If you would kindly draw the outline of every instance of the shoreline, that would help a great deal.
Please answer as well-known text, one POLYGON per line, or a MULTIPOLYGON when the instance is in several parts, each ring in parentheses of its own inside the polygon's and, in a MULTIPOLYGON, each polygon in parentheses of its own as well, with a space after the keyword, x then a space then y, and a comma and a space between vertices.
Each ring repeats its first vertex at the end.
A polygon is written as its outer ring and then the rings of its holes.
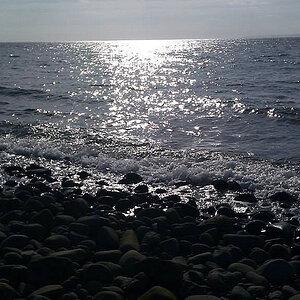
MULTIPOLYGON (((242 212, 235 211, 233 205, 212 199, 212 205, 206 208, 198 209, 196 199, 191 198, 186 202, 181 195, 158 188, 154 191, 144 184, 142 177, 134 173, 125 174, 118 184, 125 187, 118 190, 109 188, 112 183, 98 181, 99 188, 95 195, 81 192, 80 185, 66 176, 59 184, 59 189, 53 189, 50 184, 53 172, 49 169, 33 164, 24 168, 17 166, 6 166, 4 170, 10 178, 0 189, 0 278, 0 289, 3 299, 87 299, 108 300, 137 299, 141 300, 156 299, 176 300, 259 299, 300 299, 300 248, 299 217, 288 209, 282 220, 262 206, 242 212), (12 178, 28 178, 28 183, 18 185, 12 178)), ((222 198, 223 192, 231 190, 236 200, 249 207, 259 202, 254 194, 243 190, 238 183, 216 180, 212 184, 222 198)), ((299 200, 287 192, 277 192, 270 197, 269 202, 280 203, 279 208, 283 210, 296 206, 299 200)), ((86 180, 91 174, 83 172, 77 174, 82 181, 86 180)))

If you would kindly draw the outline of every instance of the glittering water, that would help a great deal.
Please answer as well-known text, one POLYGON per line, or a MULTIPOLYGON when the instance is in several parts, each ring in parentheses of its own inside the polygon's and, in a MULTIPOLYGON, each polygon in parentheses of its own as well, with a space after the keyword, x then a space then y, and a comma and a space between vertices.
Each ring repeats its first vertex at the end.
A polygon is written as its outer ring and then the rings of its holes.
POLYGON ((214 177, 233 178, 250 187, 259 188, 268 185, 270 189, 287 188, 298 192, 300 152, 300 67, 300 38, 295 38, 282 39, 137 41, 56 43, 0 44, 0 148, 3 162, 21 157, 59 161, 63 165, 66 161, 105 172, 120 173, 135 171, 142 173, 148 180, 170 182, 181 178, 204 184, 214 177))

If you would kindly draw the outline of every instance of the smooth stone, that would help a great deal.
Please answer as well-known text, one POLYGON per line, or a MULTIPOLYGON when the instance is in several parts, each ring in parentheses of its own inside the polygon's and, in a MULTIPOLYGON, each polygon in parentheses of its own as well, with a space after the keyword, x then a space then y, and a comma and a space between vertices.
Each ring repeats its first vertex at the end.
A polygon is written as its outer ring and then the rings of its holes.
POLYGON ((212 288, 217 290, 224 291, 231 289, 236 283, 236 279, 234 274, 223 269, 214 269, 208 273, 207 280, 207 284, 212 287, 212 288))
POLYGON ((214 180, 213 183, 214 188, 218 191, 223 192, 227 191, 229 188, 229 183, 228 185, 227 181, 220 179, 218 180, 214 180))
POLYGON ((244 202, 253 203, 257 203, 258 201, 255 196, 254 194, 248 193, 243 193, 245 194, 241 194, 237 195, 234 199, 235 201, 244 202))
POLYGON ((204 263, 208 261, 212 261, 213 260, 213 256, 211 252, 204 252, 206 253, 202 253, 188 258, 188 262, 195 265, 196 264, 200 264, 204 263))
POLYGON ((123 269, 125 275, 133 275, 137 273, 138 271, 137 267, 137 263, 140 262, 145 259, 145 256, 135 250, 130 250, 121 256, 119 263, 123 269))
POLYGON ((282 259, 289 260, 291 256, 291 250, 287 245, 283 244, 273 244, 269 249, 269 253, 271 257, 271 258, 276 259, 282 259))
POLYGON ((191 295, 193 296, 189 296, 184 299, 185 300, 220 300, 222 299, 215 296, 209 295, 191 295))
POLYGON ((53 226, 54 220, 53 214, 52 213, 50 209, 44 209, 32 217, 30 221, 33 223, 37 223, 42 225, 46 228, 49 229, 53 226))
POLYGON ((121 184, 133 184, 141 182, 143 180, 141 176, 135 173, 128 173, 123 176, 123 178, 118 182, 121 184))
POLYGON ((266 288, 263 286, 250 286, 247 290, 252 296, 253 297, 256 299, 257 297, 260 298, 264 298, 266 293, 266 288))
POLYGON ((15 235, 11 235, 7 237, 7 238, 3 240, 1 244, 1 248, 7 247, 11 247, 21 249, 25 247, 28 244, 29 240, 28 236, 24 235, 16 234, 15 235))
POLYGON ((118 293, 111 291, 102 291, 98 293, 92 298, 95 300, 122 300, 124 299, 123 296, 118 293))
POLYGON ((139 251, 140 245, 139 247, 139 242, 136 234, 134 230, 130 229, 128 229, 123 233, 121 238, 120 241, 120 249, 122 252, 126 252, 130 250, 134 250, 139 251))
POLYGON ((97 262, 104 261, 113 262, 117 263, 120 259, 122 255, 122 252, 119 250, 107 250, 105 251, 99 251, 95 253, 92 259, 93 262, 97 262))
POLYGON ((160 242, 160 246, 162 250, 173 256, 175 256, 179 254, 180 249, 178 241, 176 238, 170 238, 160 242))
POLYGON ((137 299, 138 300, 178 300, 178 298, 169 290, 163 287, 159 286, 154 286, 146 292, 137 299))
POLYGON ((265 277, 260 275, 253 271, 249 271, 251 272, 246 273, 246 276, 247 280, 255 284, 255 285, 267 287, 269 286, 269 282, 268 281, 265 277))
POLYGON ((109 250, 118 249, 120 244, 119 237, 115 230, 113 228, 106 226, 104 226, 100 228, 97 235, 97 244, 101 249, 105 250, 109 250))
POLYGON ((52 254, 51 255, 51 256, 60 257, 64 257, 70 259, 71 261, 78 262, 83 262, 87 259, 87 255, 86 251, 80 248, 76 249, 62 251, 59 251, 52 254))
POLYGON ((181 217, 190 216, 196 218, 200 215, 199 211, 197 207, 187 203, 176 203, 176 205, 174 207, 178 212, 181 216, 181 217))
POLYGON ((285 299, 287 299, 298 294, 299 292, 299 291, 292 287, 288 285, 284 285, 282 288, 282 290, 281 290, 283 294, 285 299))
POLYGON ((227 268, 234 260, 232 255, 229 249, 227 248, 223 248, 225 249, 216 249, 213 253, 213 261, 219 265, 220 267, 227 268))
POLYGON ((84 282, 90 281, 91 280, 95 280, 100 281, 109 282, 113 280, 113 274, 110 269, 110 268, 105 265, 101 263, 95 263, 93 264, 85 265, 83 268, 81 275, 84 282))
POLYGON ((197 235, 198 233, 198 228, 196 224, 191 222, 184 222, 186 223, 178 224, 173 224, 172 227, 172 231, 175 236, 182 236, 193 235, 197 235))
POLYGON ((15 252, 9 252, 5 254, 3 258, 4 258, 4 263, 7 265, 17 264, 21 264, 23 260, 22 256, 19 254, 15 252))
POLYGON ((41 286, 47 284, 56 284, 62 282, 74 274, 74 267, 72 261, 66 258, 60 257, 53 257, 40 257, 36 259, 31 261, 28 266, 28 274, 27 279, 29 283, 37 284, 41 286))
POLYGON ((151 219, 166 215, 165 214, 165 213, 162 209, 156 208, 144 208, 146 209, 142 209, 136 212, 137 217, 139 218, 146 217, 151 219))
POLYGON ((70 215, 74 217, 74 218, 78 218, 83 216, 88 212, 89 208, 88 202, 81 198, 78 198, 73 200, 64 202, 64 212, 66 215, 70 215))
POLYGON ((264 242, 263 239, 258 236, 254 235, 250 235, 232 234, 224 234, 223 239, 226 245, 227 244, 231 244, 238 247, 247 253, 251 251, 253 247, 259 247, 263 246, 264 242))
POLYGON ((32 293, 29 297, 39 296, 43 296, 47 297, 51 299, 57 299, 62 295, 64 290, 62 286, 60 285, 48 285, 43 287, 42 287, 32 293))
POLYGON ((230 300, 242 300, 240 299, 247 300, 251 300, 252 298, 251 294, 246 290, 242 287, 240 286, 236 286, 232 289, 231 293, 230 300))
POLYGON ((287 222, 278 222, 280 223, 275 223, 271 224, 266 227, 266 235, 271 238, 282 238, 291 239, 293 236, 294 231, 292 225, 287 222))
POLYGON ((272 201, 281 202, 289 203, 293 203, 297 202, 297 201, 296 197, 295 197, 289 193, 285 191, 281 191, 283 192, 277 192, 274 194, 270 196, 270 198, 272 201))
POLYGON ((133 207, 132 203, 129 199, 125 198, 126 199, 121 199, 116 202, 115 207, 116 210, 121 212, 125 212, 131 208, 133 207))
POLYGON ((274 259, 276 260, 272 260, 268 261, 258 268, 257 272, 265 277, 271 282, 277 284, 286 284, 290 282, 290 281, 293 277, 294 271, 291 265, 286 261, 282 259, 274 259))
POLYGON ((252 259, 259 265, 263 264, 264 262, 270 258, 269 253, 262 249, 257 247, 256 247, 252 249, 249 255, 250 258, 252 259))
POLYGON ((288 300, 300 300, 300 294, 296 295, 295 295, 289 298, 288 300))
POLYGON ((45 238, 46 234, 46 228, 40 224, 26 224, 22 229, 20 232, 20 233, 25 235, 32 239, 39 240, 37 241, 41 241, 45 238))
POLYGON ((249 272, 254 271, 254 270, 251 266, 241 263, 233 263, 229 265, 227 269, 232 272, 240 272, 245 275, 245 274, 249 272))
POLYGON ((224 216, 216 216, 201 222, 198 226, 200 232, 204 232, 215 227, 219 235, 220 234, 229 233, 233 231, 233 221, 231 218, 224 216))
POLYGON ((57 215, 54 219, 54 225, 56 226, 67 225, 72 223, 76 221, 74 217, 73 216, 65 215, 57 215))
POLYGON ((89 227, 87 225, 80 223, 78 223, 74 222, 76 223, 71 223, 69 226, 70 231, 72 231, 82 235, 89 235, 89 227))
POLYGON ((231 218, 235 216, 235 212, 232 208, 224 206, 220 206, 217 211, 216 214, 219 215, 223 215, 231 218))
POLYGON ((265 228, 266 224, 266 223, 260 220, 254 220, 249 222, 245 225, 245 229, 249 234, 258 235, 260 234, 262 229, 265 228))
POLYGON ((69 239, 66 236, 62 235, 53 235, 44 240, 44 245, 47 247, 51 249, 56 250, 60 248, 69 248, 71 244, 69 239))
POLYGON ((0 282, 0 298, 4 300, 12 300, 20 297, 20 296, 13 287, 12 288, 9 284, 2 282, 0 282))

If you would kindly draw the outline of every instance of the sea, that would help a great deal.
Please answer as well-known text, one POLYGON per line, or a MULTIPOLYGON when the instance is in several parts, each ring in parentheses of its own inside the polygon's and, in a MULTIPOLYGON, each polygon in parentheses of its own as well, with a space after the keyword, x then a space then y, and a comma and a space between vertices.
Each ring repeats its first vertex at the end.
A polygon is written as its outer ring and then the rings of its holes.
MULTIPOLYGON (((206 193, 214 179, 236 180, 244 189, 254 191, 262 200, 276 191, 286 190, 298 197, 300 189, 300 38, 285 38, 243 39, 166 40, 106 41, 33 43, 0 43, 0 165, 37 163, 51 168, 57 176, 69 176, 75 178, 78 171, 85 170, 92 174, 85 184, 86 189, 97 189, 97 181, 104 179, 116 183, 127 172, 138 172, 149 185, 171 188, 186 181, 193 193, 206 193)), ((7 180, 7 175, 1 170, 0 182, 7 180)))

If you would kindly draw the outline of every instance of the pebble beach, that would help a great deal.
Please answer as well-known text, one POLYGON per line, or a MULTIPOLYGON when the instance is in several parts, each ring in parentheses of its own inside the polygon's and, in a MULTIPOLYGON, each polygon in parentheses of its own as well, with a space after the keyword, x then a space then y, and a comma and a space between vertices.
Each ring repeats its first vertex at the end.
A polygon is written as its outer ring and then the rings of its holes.
MULTIPOLYGON (((259 204, 254 191, 245 190, 235 181, 215 180, 210 184, 220 198, 230 192, 236 202, 253 208, 243 212, 237 211, 232 203, 213 199, 213 205, 204 208, 197 205, 199 199, 191 197, 187 199, 178 193, 159 188, 154 189, 137 173, 127 173, 118 182, 118 188, 99 178, 96 193, 83 192, 80 185, 92 175, 84 171, 78 172, 78 181, 65 177, 58 180, 53 174, 52 170, 41 165, 31 164, 24 166, 10 164, 1 167, 7 178, 0 189, 0 299, 20 299, 40 300, 44 299, 147 300, 232 300, 249 299, 300 300, 300 245, 299 216, 293 212, 293 207, 298 207, 298 197, 287 191, 274 192, 266 201, 278 206, 282 212, 279 216, 259 204), (52 182, 58 183, 54 189, 52 182)), ((189 184, 183 182, 177 185, 189 184)))

